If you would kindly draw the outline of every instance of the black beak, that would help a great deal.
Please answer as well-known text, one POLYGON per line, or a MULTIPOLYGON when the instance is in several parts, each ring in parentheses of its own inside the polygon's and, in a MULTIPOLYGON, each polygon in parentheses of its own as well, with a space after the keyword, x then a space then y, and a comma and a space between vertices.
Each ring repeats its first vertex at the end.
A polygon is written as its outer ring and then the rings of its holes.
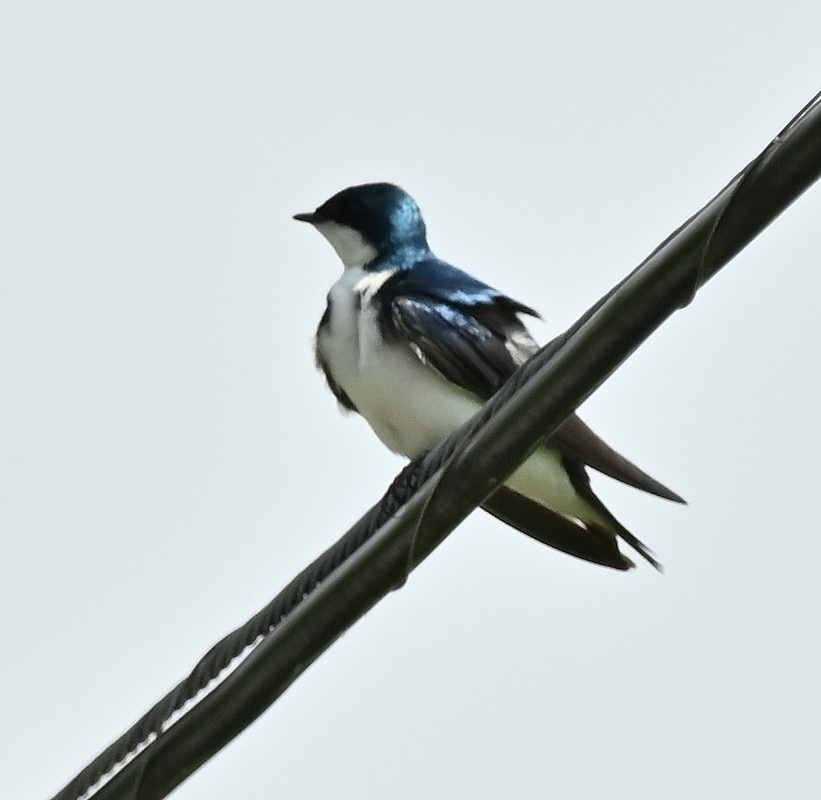
POLYGON ((317 222, 322 218, 314 212, 305 212, 293 215, 293 219, 299 221, 305 222, 313 224, 317 222))

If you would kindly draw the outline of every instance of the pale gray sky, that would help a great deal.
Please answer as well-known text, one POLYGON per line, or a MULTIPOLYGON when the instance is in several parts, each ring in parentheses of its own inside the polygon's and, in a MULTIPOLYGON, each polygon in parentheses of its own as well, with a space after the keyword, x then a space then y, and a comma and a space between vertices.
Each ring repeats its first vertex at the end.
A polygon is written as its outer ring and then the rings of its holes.
MULTIPOLYGON (((209 645, 260 607, 375 500, 400 466, 359 419, 342 417, 313 364, 311 337, 339 265, 327 242, 290 219, 351 182, 398 181, 420 201, 436 252, 544 312, 543 339, 563 329, 748 161, 819 88, 821 7, 817 2, 721 3, 470 3, 5 3, 0 14, 0 603, 6 647, 0 690, 0 796, 47 798, 187 672, 209 645)), ((690 500, 684 509, 595 477, 595 486, 617 515, 656 551, 667 570, 616 574, 550 551, 477 512, 396 592, 341 639, 263 718, 178 790, 175 798, 543 798, 816 798, 821 790, 820 530, 816 500, 821 432, 818 412, 821 188, 810 191, 639 351, 587 404, 582 415, 603 437, 690 500)))

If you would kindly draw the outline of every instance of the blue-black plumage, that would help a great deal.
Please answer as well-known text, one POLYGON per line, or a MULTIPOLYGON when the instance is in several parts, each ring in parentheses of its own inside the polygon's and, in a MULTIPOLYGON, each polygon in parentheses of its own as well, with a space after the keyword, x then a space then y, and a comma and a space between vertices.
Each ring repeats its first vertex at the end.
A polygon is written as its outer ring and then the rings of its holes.
MULTIPOLYGON (((538 347, 519 316, 538 312, 436 257, 428 246, 424 220, 416 202, 403 189, 387 182, 347 187, 311 212, 294 215, 295 219, 312 224, 331 243, 343 263, 343 274, 333 285, 316 335, 316 360, 341 406, 361 414, 388 448, 411 459, 435 445, 476 413, 481 406, 538 347)), ((684 500, 609 447, 574 414, 482 506, 510 525, 548 545, 581 558, 618 569, 627 569, 634 565, 618 548, 619 536, 655 566, 659 565, 647 547, 618 521, 592 491, 586 467, 590 467, 644 491, 679 503, 684 500)))

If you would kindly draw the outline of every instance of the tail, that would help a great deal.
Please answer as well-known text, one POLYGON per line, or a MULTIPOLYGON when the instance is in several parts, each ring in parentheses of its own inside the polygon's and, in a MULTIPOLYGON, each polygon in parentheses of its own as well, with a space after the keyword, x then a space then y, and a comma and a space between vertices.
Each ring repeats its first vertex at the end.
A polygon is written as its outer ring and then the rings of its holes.
MULTIPOLYGON (((587 561, 620 570, 628 570, 636 565, 619 551, 617 537, 613 531, 599 526, 583 526, 524 496, 503 485, 484 501, 482 507, 491 514, 517 530, 553 548, 587 561)), ((646 558, 658 566, 640 542, 628 532, 629 540, 619 532, 623 538, 638 550, 646 558)))
POLYGON ((562 462, 575 489, 594 510, 599 513, 604 520, 610 527, 613 533, 623 540, 659 571, 663 571, 662 565, 654 556, 653 552, 637 537, 620 523, 593 491, 590 482, 589 476, 583 465, 571 458, 563 455, 562 462))

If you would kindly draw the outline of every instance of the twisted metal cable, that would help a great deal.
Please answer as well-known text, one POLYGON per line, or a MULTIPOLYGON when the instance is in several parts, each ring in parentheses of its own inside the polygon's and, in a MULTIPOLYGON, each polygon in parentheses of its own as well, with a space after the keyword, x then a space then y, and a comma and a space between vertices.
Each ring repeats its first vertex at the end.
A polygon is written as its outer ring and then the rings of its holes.
POLYGON ((101 753, 55 796, 53 800, 75 800, 84 796, 101 780, 160 735, 165 725, 174 715, 206 689, 238 658, 261 638, 267 635, 331 573, 366 541, 411 498, 423 481, 436 471, 435 461, 423 464, 421 458, 409 463, 396 477, 378 503, 367 512, 363 525, 355 527, 330 547, 294 578, 279 594, 245 623, 227 635, 206 652, 188 675, 133 724, 131 728, 101 753))
MULTIPOLYGON (((173 718, 196 699, 218 693, 223 684, 214 684, 242 657, 241 669, 249 666, 248 650, 262 643, 331 576, 379 532, 439 470, 444 470, 418 517, 404 555, 386 582, 387 589, 401 587, 410 572, 434 545, 429 541, 420 542, 428 523, 441 537, 441 526, 458 519, 483 499, 477 492, 454 493, 471 443, 490 432, 512 397, 537 385, 554 353, 558 358, 581 330, 596 324, 609 308, 608 322, 615 338, 621 337, 631 347, 616 360, 612 354, 602 354, 600 381, 626 354, 674 309, 686 305, 701 286, 819 175, 821 168, 821 117, 818 94, 784 129, 770 145, 701 210, 666 239, 642 264, 592 307, 569 330, 549 343, 511 378, 474 419, 432 451, 408 464, 393 482, 383 497, 347 534, 298 575, 284 590, 246 623, 218 642, 202 657, 190 674, 60 791, 52 800, 74 800, 97 795, 98 785, 139 761, 138 772, 126 796, 138 797, 143 773, 150 760, 145 757, 168 729, 173 718), (622 314, 622 306, 611 302, 631 288, 646 291, 649 311, 640 322, 622 314), (679 261, 664 273, 664 255, 677 250, 679 261)), ((587 377, 572 397, 559 398, 572 409, 598 385, 587 377)))
MULTIPOLYGON (((87 795, 101 781, 140 752, 159 736, 168 722, 182 709, 207 689, 239 658, 256 643, 267 635, 319 585, 367 541, 413 497, 420 487, 438 471, 504 401, 502 396, 483 409, 465 429, 452 436, 440 447, 409 462, 394 479, 382 497, 349 532, 331 546, 303 570, 275 597, 245 623, 224 637, 205 653, 187 676, 144 714, 122 735, 74 777, 52 800, 77 800, 87 795)), ((404 574, 397 582, 397 588, 406 580, 404 574)))

